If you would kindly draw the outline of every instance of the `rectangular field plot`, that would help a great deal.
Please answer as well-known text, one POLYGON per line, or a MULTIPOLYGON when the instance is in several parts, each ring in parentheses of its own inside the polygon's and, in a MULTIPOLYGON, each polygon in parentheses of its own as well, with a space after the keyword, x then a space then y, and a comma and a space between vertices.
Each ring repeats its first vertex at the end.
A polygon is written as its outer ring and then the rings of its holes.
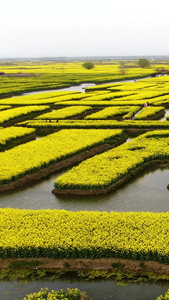
POLYGON ((133 175, 136 169, 140 167, 144 169, 144 164, 156 160, 169 159, 169 131, 153 131, 139 136, 132 141, 124 144, 116 148, 86 160, 66 173, 60 177, 55 181, 55 188, 59 190, 87 190, 91 191, 98 190, 107 190, 113 188, 113 184, 119 183, 121 179, 127 180, 125 179, 133 175))
POLYGON ((9 105, 0 105, 0 111, 7 110, 5 109, 10 109, 12 107, 9 105))
MULTIPOLYGON (((56 107, 68 106, 75 105, 82 105, 95 107, 99 107, 116 106, 141 106, 139 105, 143 106, 145 104, 145 100, 125 100, 125 98, 124 97, 122 102, 121 98, 117 98, 114 100, 110 100, 100 101, 102 100, 94 101, 88 101, 86 97, 86 100, 82 100, 76 101, 70 101, 58 102, 54 103, 56 107)), ((154 104, 154 100, 153 99, 149 99, 149 103, 152 104, 152 101, 154 104)))
POLYGON ((31 128, 42 129, 52 129, 50 130, 57 129, 74 128, 103 129, 111 129, 115 128, 124 129, 143 129, 147 130, 154 129, 169 129, 169 122, 167 121, 159 121, 151 120, 153 121, 143 120, 128 120, 120 121, 120 122, 116 120, 57 120, 59 121, 53 120, 52 119, 50 123, 49 120, 37 120, 33 119, 35 120, 30 120, 19 123, 17 125, 31 128))
POLYGON ((68 107, 56 110, 39 116, 34 119, 38 119, 51 120, 53 119, 55 120, 58 119, 63 119, 70 118, 74 116, 76 116, 85 112, 92 109, 92 107, 88 106, 72 106, 68 107))
MULTIPOLYGON (((134 94, 135 96, 136 92, 135 93, 133 92, 124 92, 126 91, 118 92, 119 91, 115 92, 104 93, 103 95, 103 92, 100 96, 99 94, 94 95, 94 94, 87 98, 87 101, 96 101, 111 100, 115 98, 119 98, 127 96, 129 97, 129 96, 134 94)), ((85 95, 89 95, 88 93, 85 95)))
POLYGON ((6 208, 8 209, 0 209, 1 220, 0 225, 1 236, 0 243, 0 258, 32 258, 45 257, 57 259, 73 259, 82 258, 86 259, 109 258, 117 258, 148 261, 157 261, 167 264, 169 263, 169 246, 168 242, 169 234, 169 213, 135 212, 112 212, 84 211, 74 212, 62 210, 23 210, 6 208))
POLYGON ((62 130, 57 133, 52 134, 39 140, 33 141, 16 147, 3 153, 0 153, 0 185, 11 182, 23 177, 27 174, 31 174, 41 169, 53 164, 61 161, 71 157, 84 151, 90 150, 92 147, 96 147, 100 145, 109 144, 109 148, 118 143, 126 139, 126 135, 120 130, 94 130, 74 129, 70 130, 62 130))
POLYGON ((24 142, 28 141, 30 139, 35 139, 35 129, 26 128, 22 127, 14 127, 14 126, 12 127, 4 128, 0 129, 0 151, 2 151, 10 147, 10 148, 24 142), (29 138, 26 138, 27 137, 29 138))
POLYGON ((159 116, 163 116, 165 112, 165 108, 163 107, 156 107, 146 106, 148 107, 144 107, 141 112, 138 113, 135 117, 136 120, 142 120, 152 118, 156 116, 157 120, 159 116))
POLYGON ((136 91, 137 93, 137 90, 151 88, 156 88, 157 84, 156 83, 144 82, 141 80, 138 82, 129 82, 131 83, 125 82, 118 83, 104 84, 98 85, 86 88, 86 90, 87 92, 103 90, 109 90, 113 92, 131 91, 136 91))
POLYGON ((14 108, 2 111, 0 111, 0 125, 8 125, 8 124, 9 121, 13 121, 17 120, 17 119, 22 117, 29 116, 31 113, 34 116, 38 115, 41 112, 49 111, 50 109, 50 107, 48 106, 27 106, 29 107, 24 107, 14 108))
POLYGON ((121 116, 121 117, 126 115, 127 117, 131 117, 132 113, 136 113, 137 112, 142 108, 138 106, 131 106, 133 107, 127 106, 117 106, 115 107, 108 107, 98 112, 92 114, 85 117, 85 119, 104 119, 116 117, 121 116))
POLYGON ((10 105, 15 106, 32 105, 36 105, 38 104, 43 105, 47 104, 48 105, 53 104, 56 102, 72 101, 76 101, 87 98, 87 99, 91 97, 92 96, 96 96, 94 97, 104 94, 103 99, 108 94, 110 94, 110 91, 97 92, 89 93, 84 93, 76 91, 72 92, 71 91, 69 92, 59 91, 57 92, 52 92, 38 93, 34 95, 32 94, 28 95, 3 99, 0 99, 0 105, 10 105))
POLYGON ((48 104, 52 104, 58 100, 56 99, 61 99, 58 101, 66 100, 79 99, 83 98, 83 94, 79 92, 65 92, 57 91, 59 92, 54 92, 40 93, 33 95, 28 95, 16 97, 8 98, 0 100, 0 105, 11 105, 15 106, 32 105, 36 105, 38 104, 43 105, 48 104))

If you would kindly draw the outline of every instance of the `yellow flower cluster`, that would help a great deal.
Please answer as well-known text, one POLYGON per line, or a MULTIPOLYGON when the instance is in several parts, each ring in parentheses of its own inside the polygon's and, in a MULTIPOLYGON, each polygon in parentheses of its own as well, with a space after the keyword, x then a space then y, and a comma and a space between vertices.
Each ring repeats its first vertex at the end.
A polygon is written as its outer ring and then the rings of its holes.
POLYGON ((132 91, 139 92, 139 90, 145 90, 145 89, 147 90, 157 88, 157 84, 153 83, 148 83, 141 81, 143 80, 138 80, 140 81, 136 83, 134 82, 129 82, 131 83, 126 82, 122 83, 119 83, 118 86, 115 86, 115 84, 110 87, 108 87, 108 90, 112 90, 111 91, 118 88, 119 90, 124 91, 132 91))
POLYGON ((3 123, 16 118, 19 117, 29 115, 31 113, 35 113, 43 111, 47 111, 51 108, 48 106, 37 106, 33 105, 35 106, 22 107, 9 109, 2 111, 0 111, 0 124, 4 124, 3 123))
POLYGON ((87 93, 89 91, 105 90, 116 91, 136 91, 142 89, 152 88, 158 85, 156 84, 158 83, 143 82, 140 80, 137 84, 134 82, 127 83, 129 82, 113 83, 113 84, 111 83, 98 85, 86 88, 87 93))
POLYGON ((157 131, 149 132, 138 137, 129 143, 124 144, 99 155, 93 157, 84 161, 57 179, 54 184, 57 189, 88 190, 93 190, 106 189, 123 178, 130 175, 133 170, 140 166, 143 166, 145 162, 151 161, 155 159, 160 159, 169 158, 169 131, 157 131))
POLYGON ((9 98, 0 100, 0 105, 4 105, 5 104, 22 106, 25 105, 34 105, 41 104, 39 105, 51 104, 56 102, 56 100, 61 99, 58 101, 62 101, 62 99, 72 99, 72 97, 78 98, 78 99, 82 97, 83 99, 83 94, 79 92, 73 91, 75 92, 65 92, 60 91, 56 92, 52 92, 40 93, 31 95, 21 96, 13 98, 9 98))
POLYGON ((141 120, 146 119, 151 116, 155 115, 157 113, 162 112, 164 113, 165 108, 163 107, 158 106, 156 107, 146 106, 148 107, 144 107, 140 113, 135 116, 136 121, 137 120, 141 120))
POLYGON ((169 290, 165 293, 164 297, 163 295, 161 295, 155 299, 158 300, 169 300, 169 290))
MULTIPOLYGON (((125 102, 124 97, 122 102, 121 98, 116 98, 112 100, 107 100, 89 101, 87 97, 85 100, 79 100, 78 102, 76 101, 71 101, 57 102, 54 104, 58 106, 73 105, 87 105, 96 107, 113 106, 129 105, 136 106, 143 105, 145 102, 145 100, 126 100, 125 102)), ((151 98, 149 101, 150 105, 151 104, 153 100, 151 98)))
POLYGON ((50 300, 80 300, 80 299, 81 294, 85 294, 80 291, 80 290, 76 288, 77 289, 72 289, 68 288, 66 291, 62 289, 59 291, 52 290, 50 293, 47 287, 46 289, 41 289, 39 292, 31 294, 26 296, 23 300, 45 300, 43 299, 50 300))
POLYGON ((130 106, 130 108, 129 112, 122 117, 123 122, 125 120, 131 119, 131 118, 133 115, 134 113, 134 117, 136 113, 140 111, 138 110, 141 110, 141 107, 139 106, 130 106))
MULTIPOLYGON (((95 96, 95 97, 103 94, 106 95, 110 93, 110 91, 106 91, 89 93, 83 93, 75 91, 71 92, 72 91, 68 92, 59 91, 57 92, 52 92, 40 93, 33 95, 14 97, 16 98, 9 98, 0 100, 0 105, 5 105, 5 104, 21 106, 26 105, 36 105, 38 104, 43 105, 47 104, 48 105, 59 102, 70 101, 76 101, 76 102, 81 99, 89 98, 89 100, 91 96, 95 96)), ((106 97, 105 95, 103 98, 106 97)))
POLYGON ((160 96, 169 94, 169 91, 167 90, 158 90, 160 91, 148 90, 147 89, 145 90, 140 92, 140 93, 133 95, 122 98, 120 99, 123 100, 143 100, 150 99, 160 96))
MULTIPOLYGON (((59 102, 72 100, 76 100, 74 101, 79 100, 85 98, 87 98, 91 95, 89 94, 83 93, 79 93, 77 94, 73 94, 57 97, 56 102, 56 103, 59 102)), ((106 94, 108 93, 106 90, 106 94)))
MULTIPOLYGON (((132 95, 136 93, 132 92, 124 92, 126 91, 118 92, 119 91, 115 92, 104 93, 103 95, 103 93, 100 95, 96 94, 98 95, 93 95, 87 98, 87 101, 97 101, 110 100, 116 98, 120 98, 126 96, 132 95)), ((90 96, 89 95, 88 92, 86 95, 90 96)))
POLYGON ((109 129, 116 128, 127 129, 125 128, 154 129, 159 129, 157 128, 165 129, 169 129, 169 125, 168 121, 149 121, 141 120, 137 121, 133 120, 118 121, 114 120, 59 120, 57 123, 56 120, 51 120, 51 122, 50 123, 45 120, 30 120, 19 123, 18 125, 27 127, 40 128, 87 128, 102 128, 109 129))
POLYGON ((11 107, 10 105, 0 105, 0 111, 8 109, 12 108, 11 107))
POLYGON ((132 112, 135 113, 141 109, 141 107, 135 106, 129 107, 131 106, 116 106, 114 107, 107 107, 104 109, 98 112, 92 114, 85 117, 85 119, 99 119, 97 120, 101 119, 105 119, 109 117, 122 116, 129 113, 130 111, 130 116, 132 112))
POLYGON ((40 120, 44 119, 48 120, 55 119, 63 119, 68 118, 81 114, 86 111, 92 109, 92 107, 88 106, 82 106, 78 105, 80 106, 72 106, 56 110, 39 116, 34 119, 40 119, 40 120))
POLYGON ((82 151, 87 150, 95 146, 109 142, 112 143, 116 143, 118 138, 124 140, 124 135, 121 130, 104 130, 93 129, 89 130, 83 129, 71 129, 67 130, 62 130, 56 133, 47 136, 39 140, 33 141, 16 147, 10 150, 0 153, 0 184, 7 183, 16 180, 24 175, 32 173, 38 170, 51 164, 72 156, 81 152, 82 151))
POLYGON ((5 145, 6 145, 6 143, 17 138, 24 137, 31 134, 35 132, 35 129, 20 127, 16 127, 12 126, 14 127, 9 127, 0 129, 0 146, 5 145))
POLYGON ((23 210, 6 208, 8 209, 0 209, 0 230, 1 234, 0 245, 0 258, 36 257, 67 258, 100 258, 105 257, 109 258, 111 257, 136 260, 152 260, 169 264, 169 246, 168 242, 169 236, 169 213, 135 212, 96 212, 85 211, 73 212, 62 210, 23 210))

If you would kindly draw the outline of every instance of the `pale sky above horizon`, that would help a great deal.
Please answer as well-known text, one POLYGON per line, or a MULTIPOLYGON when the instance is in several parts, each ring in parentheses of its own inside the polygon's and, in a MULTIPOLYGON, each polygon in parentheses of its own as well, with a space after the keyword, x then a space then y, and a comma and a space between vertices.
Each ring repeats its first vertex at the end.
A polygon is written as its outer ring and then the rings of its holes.
POLYGON ((72 56, 103 56, 150 55, 169 55, 169 42, 168 35, 169 29, 168 4, 167 0, 162 0, 157 2, 150 0, 135 1, 133 0, 87 0, 83 1, 73 0, 50 0, 46 1, 42 0, 30 0, 26 2, 22 0, 6 0, 1 3, 0 18, 0 58, 31 57, 72 56))

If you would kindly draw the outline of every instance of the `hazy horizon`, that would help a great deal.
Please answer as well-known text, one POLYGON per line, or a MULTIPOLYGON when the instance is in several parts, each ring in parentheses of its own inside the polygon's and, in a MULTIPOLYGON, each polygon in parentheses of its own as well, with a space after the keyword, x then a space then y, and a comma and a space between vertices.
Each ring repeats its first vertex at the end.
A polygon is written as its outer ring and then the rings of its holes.
POLYGON ((1 4, 0 59, 10 58, 65 57, 117 56, 164 56, 169 54, 169 43, 167 36, 169 25, 169 21, 167 7, 167 0, 161 0, 160 4, 142 0, 141 2, 132 0, 115 2, 111 0, 87 0, 83 4, 76 0, 69 1, 67 0, 58 1, 50 0, 47 2, 43 0, 31 0, 26 4, 20 0, 7 0, 1 4))

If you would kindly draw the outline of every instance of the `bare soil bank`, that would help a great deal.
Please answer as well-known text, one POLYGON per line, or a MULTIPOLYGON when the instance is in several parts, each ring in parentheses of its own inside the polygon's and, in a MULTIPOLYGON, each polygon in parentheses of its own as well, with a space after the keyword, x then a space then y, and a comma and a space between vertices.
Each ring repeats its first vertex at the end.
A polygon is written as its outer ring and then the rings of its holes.
POLYGON ((121 179, 120 179, 115 183, 111 185, 106 189, 102 190, 61 190, 54 188, 52 191, 53 194, 58 195, 56 194, 73 195, 85 195, 83 196, 90 195, 97 195, 104 194, 110 192, 114 190, 121 185, 128 181, 133 177, 139 173, 147 168, 152 167, 159 167, 157 166, 164 167, 169 166, 169 159, 165 159, 167 160, 156 160, 145 163, 134 170, 133 170, 125 177, 121 179))
POLYGON ((19 261, 26 262, 30 263, 30 267, 29 265, 21 267, 14 267, 17 269, 41 269, 65 271, 100 271, 117 272, 119 271, 125 274, 126 273, 130 274, 131 273, 135 275, 143 274, 148 277, 150 273, 155 275, 160 278, 160 276, 166 275, 167 280, 169 277, 169 266, 158 262, 152 261, 136 261, 124 259, 111 258, 91 259, 61 259, 39 258, 21 258, 15 259, 9 258, 11 259, 0 259, 0 269, 9 269, 11 263, 19 261), (39 264, 36 266, 31 266, 32 261, 39 264))

